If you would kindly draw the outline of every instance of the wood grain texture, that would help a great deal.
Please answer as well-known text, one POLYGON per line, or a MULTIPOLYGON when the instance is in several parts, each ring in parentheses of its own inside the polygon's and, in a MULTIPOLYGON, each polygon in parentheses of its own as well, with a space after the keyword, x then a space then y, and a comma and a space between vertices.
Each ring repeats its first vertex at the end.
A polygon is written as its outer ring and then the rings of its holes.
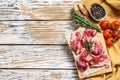
POLYGON ((78 77, 76 70, 42 70, 36 69, 30 70, 31 69, 20 70, 22 69, 18 70, 19 69, 13 70, 9 69, 5 70, 4 69, 0 69, 0 75, 1 73, 0 78, 0 80, 79 80, 78 77))
POLYGON ((79 0, 0 0, 0 11, 1 9, 0 16, 0 20, 29 20, 27 19, 32 20, 67 20, 71 19, 71 11, 73 4, 79 2, 79 0))
POLYGON ((73 29, 74 31, 74 26, 71 21, 1 21, 0 24, 0 44, 67 44, 65 37, 65 33, 66 31, 70 31, 70 33, 73 29))
POLYGON ((22 19, 21 13, 22 15, 20 8, 21 10, 20 6, 21 8, 21 0, 0 0, 0 20, 15 20, 22 19))
POLYGON ((73 4, 79 2, 79 0, 0 0, 0 20, 2 20, 0 23, 0 45, 1 43, 0 47, 0 68, 4 68, 5 69, 0 69, 0 80, 79 80, 78 77, 77 73, 75 69, 74 60, 71 51, 69 50, 67 45, 61 45, 63 44, 67 44, 66 39, 65 41, 64 33, 67 31, 71 31, 74 29, 73 25, 71 21, 64 21, 66 20, 70 20, 71 18, 71 11, 73 4), (12 20, 22 20, 20 21, 10 21, 12 20), (26 20, 34 20, 34 21, 24 21, 26 20), (36 20, 45 20, 41 21, 35 21, 36 20), (19 44, 17 45, 11 45, 12 44, 19 44), (38 45, 40 44, 46 44, 44 45, 38 45), (60 44, 58 45, 53 45, 55 44, 60 44), (48 20, 50 21, 45 21, 46 20, 48 20))
POLYGON ((19 45, 13 45, 7 46, 1 45, 0 48, 0 68, 65 68, 74 69, 75 67, 72 53, 71 52, 67 45, 28 45, 30 46, 26 45, 27 46, 19 45))
POLYGON ((35 20, 69 20, 73 17, 71 16, 72 12, 71 13, 72 10, 72 6, 61 6, 63 5, 57 6, 40 6, 36 8, 28 8, 30 7, 23 4, 21 5, 22 15, 24 20, 30 19, 35 20))

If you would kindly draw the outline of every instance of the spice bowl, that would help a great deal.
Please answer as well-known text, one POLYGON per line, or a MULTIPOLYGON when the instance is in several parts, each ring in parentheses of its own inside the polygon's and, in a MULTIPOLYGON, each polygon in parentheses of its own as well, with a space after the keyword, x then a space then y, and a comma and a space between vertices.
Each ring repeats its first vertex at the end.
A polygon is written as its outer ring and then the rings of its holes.
POLYGON ((89 13, 92 18, 96 21, 102 21, 105 17, 106 19, 107 12, 105 8, 99 4, 98 3, 94 3, 90 5, 89 9, 89 13))

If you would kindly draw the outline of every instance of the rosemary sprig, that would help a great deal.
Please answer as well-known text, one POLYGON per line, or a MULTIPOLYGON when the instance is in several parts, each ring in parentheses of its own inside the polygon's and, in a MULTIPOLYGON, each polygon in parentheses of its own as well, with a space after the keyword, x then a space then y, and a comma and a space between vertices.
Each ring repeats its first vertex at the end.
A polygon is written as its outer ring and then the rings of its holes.
POLYGON ((75 9, 73 9, 73 21, 76 22, 80 23, 81 27, 90 28, 97 30, 95 31, 101 32, 102 31, 101 28, 100 28, 97 26, 90 22, 86 19, 78 14, 76 10, 75 12, 75 9))
POLYGON ((88 53, 92 53, 92 50, 93 42, 84 41, 84 43, 83 43, 88 53))

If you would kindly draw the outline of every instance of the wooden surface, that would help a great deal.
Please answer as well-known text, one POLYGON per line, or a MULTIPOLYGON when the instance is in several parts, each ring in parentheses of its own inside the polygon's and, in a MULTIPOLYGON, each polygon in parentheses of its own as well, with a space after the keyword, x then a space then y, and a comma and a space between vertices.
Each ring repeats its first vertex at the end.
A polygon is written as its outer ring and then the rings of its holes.
MULTIPOLYGON (((77 69, 78 75, 81 79, 88 78, 92 76, 99 75, 106 73, 108 73, 112 72, 111 64, 109 63, 108 62, 109 67, 106 68, 105 66, 96 68, 91 68, 93 69, 89 68, 85 71, 87 72, 82 73, 84 72, 81 72, 77 65, 77 63, 78 62, 74 61, 75 63, 75 65, 77 69)), ((106 47, 104 39, 103 34, 99 33, 97 33, 95 37, 96 37, 99 42, 103 45, 104 49, 106 55, 109 56, 108 54, 107 47, 106 47), (100 39, 100 40, 99 41, 99 39, 100 39)), ((71 49, 70 41, 71 33, 67 32, 69 33, 66 33, 66 38, 69 46, 73 55, 75 61, 77 59, 77 56, 80 56, 78 55, 76 55, 72 48, 71 49)), ((80 27, 80 28, 77 29, 78 31, 79 29, 82 33, 84 29, 80 27)))
POLYGON ((71 16, 71 9, 73 8, 73 4, 78 2, 81 0, 0 0, 0 80, 79 80, 75 66, 73 56, 67 44, 67 42, 65 38, 65 32, 68 31, 70 32, 75 29, 73 23, 72 25, 71 16))

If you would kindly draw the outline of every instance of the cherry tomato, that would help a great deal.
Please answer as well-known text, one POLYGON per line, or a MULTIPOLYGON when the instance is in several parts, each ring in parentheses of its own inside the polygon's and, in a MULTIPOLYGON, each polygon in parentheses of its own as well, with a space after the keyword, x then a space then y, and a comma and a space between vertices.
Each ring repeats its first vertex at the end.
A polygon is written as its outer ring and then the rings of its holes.
POLYGON ((113 37, 109 37, 106 41, 106 45, 109 47, 113 45, 114 41, 114 38, 113 37))
POLYGON ((120 39, 120 30, 116 30, 118 31, 115 31, 115 37, 116 39, 120 39))
POLYGON ((116 21, 118 20, 114 21, 113 21, 111 25, 111 26, 113 30, 117 30, 120 26, 120 21, 116 21))
POLYGON ((120 30, 120 26, 119 28, 116 30, 120 30))
POLYGON ((113 31, 110 29, 106 29, 103 33, 103 34, 106 39, 113 36, 113 31))
POLYGON ((100 25, 103 30, 111 28, 111 26, 110 21, 106 20, 103 20, 100 25))

